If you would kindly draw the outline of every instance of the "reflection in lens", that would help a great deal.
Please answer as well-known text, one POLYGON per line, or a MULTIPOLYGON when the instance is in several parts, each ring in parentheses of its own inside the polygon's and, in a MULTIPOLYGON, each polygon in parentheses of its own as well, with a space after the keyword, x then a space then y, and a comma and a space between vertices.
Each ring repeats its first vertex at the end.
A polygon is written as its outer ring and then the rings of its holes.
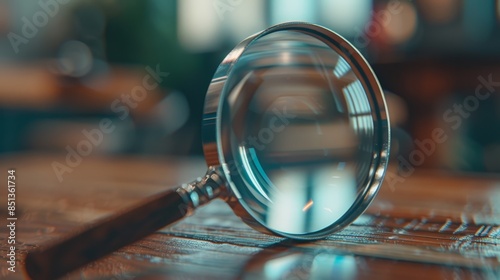
POLYGON ((299 170, 293 174, 277 176, 276 180, 278 186, 287 186, 286 190, 273 193, 272 203, 269 205, 268 212, 267 224, 271 227, 284 232, 313 232, 322 229, 341 217, 345 212, 350 207, 356 196, 354 181, 350 171, 341 169, 343 165, 339 164, 339 170, 332 170, 325 168, 316 171, 306 172, 299 170))
POLYGON ((231 151, 226 154, 226 161, 235 162, 236 168, 230 176, 238 195, 246 202, 247 210, 260 222, 274 231, 289 234, 304 234, 320 231, 332 225, 346 213, 366 186, 369 176, 374 140, 373 111, 362 81, 352 67, 348 58, 341 56, 331 47, 314 37, 295 31, 279 31, 260 38, 247 48, 236 63, 226 86, 227 95, 222 111, 222 120, 230 123, 230 131, 222 131, 229 138, 231 151))

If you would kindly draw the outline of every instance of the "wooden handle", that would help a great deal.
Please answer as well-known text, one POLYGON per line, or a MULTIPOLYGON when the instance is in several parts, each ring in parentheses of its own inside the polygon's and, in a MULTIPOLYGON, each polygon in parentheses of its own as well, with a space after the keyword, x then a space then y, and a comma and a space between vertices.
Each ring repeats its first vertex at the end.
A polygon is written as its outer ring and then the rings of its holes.
POLYGON ((73 270, 83 266, 110 253, 147 236, 159 229, 184 217, 188 206, 181 195, 174 191, 168 191, 154 196, 143 203, 130 209, 112 216, 68 238, 44 248, 28 253, 25 262, 25 267, 28 274, 32 279, 54 279, 62 276, 73 270))

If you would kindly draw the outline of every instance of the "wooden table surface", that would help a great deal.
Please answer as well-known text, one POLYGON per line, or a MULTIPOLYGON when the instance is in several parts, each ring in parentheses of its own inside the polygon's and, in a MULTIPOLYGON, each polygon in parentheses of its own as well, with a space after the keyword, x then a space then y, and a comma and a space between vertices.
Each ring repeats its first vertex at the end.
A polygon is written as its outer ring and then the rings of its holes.
MULTIPOLYGON (((403 182, 394 186, 385 185, 367 212, 346 229, 323 240, 307 243, 293 243, 288 240, 259 233, 242 223, 222 201, 216 201, 198 210, 195 214, 172 226, 164 228, 145 239, 122 249, 69 275, 68 279, 363 279, 500 279, 500 178, 490 178, 421 172, 408 177, 403 182)), ((167 187, 190 181, 203 174, 206 168, 202 159, 87 158, 70 173, 65 173, 63 183, 57 180, 51 165, 55 161, 64 162, 64 156, 24 154, 0 157, 1 220, 6 224, 7 169, 15 167, 17 193, 16 256, 18 261, 15 274, 7 270, 7 228, 1 224, 0 241, 1 260, 0 267, 0 279, 24 279, 22 259, 26 252, 48 241, 62 237, 85 224, 115 212, 167 187)))

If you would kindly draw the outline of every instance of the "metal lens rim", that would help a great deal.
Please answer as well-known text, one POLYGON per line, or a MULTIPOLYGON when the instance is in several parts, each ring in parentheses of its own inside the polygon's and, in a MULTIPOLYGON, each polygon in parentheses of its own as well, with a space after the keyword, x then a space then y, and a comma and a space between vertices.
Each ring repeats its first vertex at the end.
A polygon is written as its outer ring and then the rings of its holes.
POLYGON ((244 220, 247 224, 260 231, 295 239, 308 240, 323 238, 347 226, 363 213, 373 200, 381 186, 388 164, 390 145, 390 131, 389 118, 382 89, 372 69, 362 55, 346 40, 335 32, 317 25, 301 22, 289 22, 273 26, 244 40, 231 51, 220 65, 215 74, 207 93, 202 129, 205 157, 209 166, 221 166, 230 190, 228 201, 234 212, 244 220), (229 141, 224 140, 222 133, 224 124, 221 117, 224 98, 227 94, 227 81, 231 79, 231 70, 241 56, 252 43, 269 34, 280 31, 297 31, 315 37, 329 46, 346 60, 358 76, 363 84, 365 91, 369 94, 368 99, 375 116, 374 123, 375 136, 373 150, 373 156, 370 166, 370 173, 363 191, 344 215, 338 220, 326 228, 315 232, 300 234, 292 234, 267 228, 265 224, 260 221, 252 209, 239 194, 239 188, 244 186, 236 186, 233 182, 229 168, 230 163, 227 159, 232 158, 229 141))

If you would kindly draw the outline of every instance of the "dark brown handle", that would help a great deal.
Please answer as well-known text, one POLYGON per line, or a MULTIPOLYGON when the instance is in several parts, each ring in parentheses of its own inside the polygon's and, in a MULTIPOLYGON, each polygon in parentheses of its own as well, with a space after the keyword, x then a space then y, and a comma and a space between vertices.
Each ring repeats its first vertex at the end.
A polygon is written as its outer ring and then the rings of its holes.
POLYGON ((28 253, 25 262, 26 271, 32 279, 54 279, 62 276, 71 271, 100 258, 126 245, 130 244, 143 238, 159 229, 184 217, 188 206, 181 195, 174 191, 168 191, 154 196, 143 203, 126 211, 112 216, 66 239, 45 248, 28 253))

